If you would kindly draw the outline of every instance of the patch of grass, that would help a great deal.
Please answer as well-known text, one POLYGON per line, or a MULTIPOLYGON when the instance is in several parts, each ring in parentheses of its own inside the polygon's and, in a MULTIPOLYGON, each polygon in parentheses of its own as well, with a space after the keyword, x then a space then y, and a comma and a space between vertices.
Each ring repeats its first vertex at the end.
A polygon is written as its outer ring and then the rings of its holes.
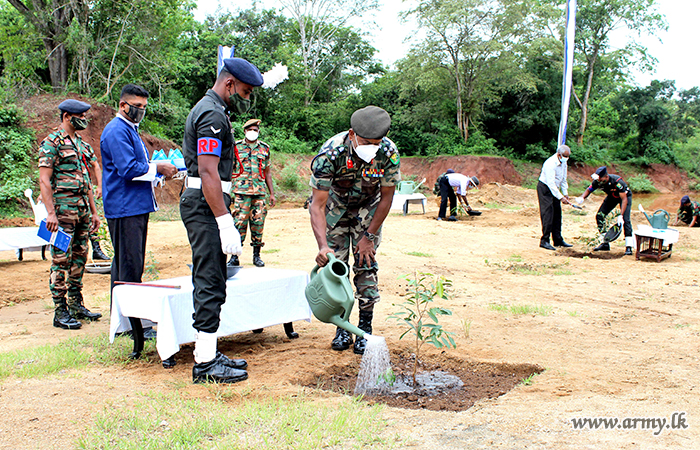
POLYGON ((567 314, 572 317, 580 317, 582 314, 575 310, 573 311, 567 311, 567 314))
POLYGON ((527 377, 521 380, 519 384, 523 385, 524 386, 529 386, 533 384, 534 377, 538 374, 535 373, 532 373, 527 377))
POLYGON ((410 251, 408 252, 402 252, 405 254, 410 256, 423 257, 431 257, 435 256, 433 254, 415 251, 410 251))
POLYGON ((554 275, 561 276, 573 275, 574 274, 571 270, 567 269, 562 269, 560 270, 555 270, 553 273, 554 275))
POLYGON ((468 320, 464 319, 466 320, 462 320, 462 326, 464 334, 467 339, 470 339, 470 330, 472 325, 472 321, 468 320))
POLYGON ((179 208, 179 203, 167 204, 159 200, 158 205, 159 209, 157 212, 149 214, 149 222, 179 221, 182 221, 179 208))
MULTIPOLYGON (((85 369, 91 364, 109 365, 129 363, 128 355, 131 351, 133 345, 131 340, 127 337, 120 337, 115 340, 114 344, 110 344, 106 333, 99 336, 85 336, 68 339, 56 344, 23 349, 4 353, 0 353, 0 380, 13 376, 20 378, 39 378, 73 369, 85 369)), ((144 355, 155 353, 155 341, 146 341, 144 355)))
POLYGON ((516 254, 512 254, 508 259, 509 261, 522 262, 523 259, 521 255, 516 254))
POLYGON ((519 315, 534 314, 543 316, 547 316, 552 314, 552 307, 548 306, 540 305, 535 306, 535 305, 522 304, 522 305, 510 305, 495 304, 493 303, 488 305, 488 308, 492 310, 504 313, 510 313, 514 315, 519 315))
POLYGON ((570 274, 566 268, 570 264, 570 260, 568 259, 563 263, 531 263, 524 261, 520 255, 514 254, 505 261, 493 261, 491 262, 487 259, 484 260, 485 265, 515 273, 527 275, 543 275, 549 273, 557 274, 557 272, 563 272, 560 274, 570 274))
POLYGON ((270 254, 277 253, 281 251, 281 249, 264 249, 260 252, 270 254))
POLYGON ((143 277, 144 281, 150 281, 157 280, 159 275, 158 262, 153 252, 149 250, 147 252, 145 265, 143 277))
POLYGON ((585 216, 589 214, 589 212, 585 210, 581 209, 575 209, 571 208, 567 213, 568 214, 578 216, 585 216))
MULTIPOLYGON (((270 449, 371 448, 376 449, 399 448, 402 442, 397 434, 391 435, 390 426, 382 416, 384 407, 377 405, 369 406, 358 399, 343 400, 341 404, 326 405, 311 398, 293 398, 246 400, 234 406, 222 399, 206 400, 175 392, 171 393, 149 393, 131 407, 125 409, 119 405, 109 405, 97 416, 93 427, 83 432, 74 445, 79 449, 157 449, 195 449, 208 448, 231 449, 270 449)), ((222 388, 228 391, 237 391, 237 386, 222 388)))

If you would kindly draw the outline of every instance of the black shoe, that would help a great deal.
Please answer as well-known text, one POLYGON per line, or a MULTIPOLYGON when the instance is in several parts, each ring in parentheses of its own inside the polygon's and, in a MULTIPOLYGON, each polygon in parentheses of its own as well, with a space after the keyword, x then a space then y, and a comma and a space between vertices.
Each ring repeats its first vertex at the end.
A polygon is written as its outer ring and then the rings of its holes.
POLYGON ((205 363, 195 363, 192 371, 194 383, 204 383, 208 382, 223 383, 233 383, 242 381, 248 378, 248 373, 244 370, 235 369, 224 364, 219 357, 205 363))
POLYGON ((349 332, 341 328, 337 328, 335 337, 332 341, 331 346, 332 349, 338 351, 343 351, 348 349, 353 342, 353 338, 349 332))
POLYGON ((625 251, 624 254, 625 255, 632 255, 633 253, 632 247, 628 246, 627 246, 625 251))
POLYGON ((156 340, 157 338, 157 331, 156 331, 151 327, 147 327, 143 329, 143 334, 144 340, 156 340))
POLYGON ((556 248, 546 241, 541 241, 540 243, 540 247, 549 250, 556 250, 556 248))
POLYGON ((239 266, 239 260, 237 255, 232 255, 230 259, 227 264, 227 266, 231 267, 235 266, 239 266))
POLYGON ((559 247, 570 248, 574 246, 570 244, 569 244, 562 240, 561 242, 557 243, 554 244, 555 247, 559 247))
POLYGON ((262 328, 258 329, 255 329, 251 331, 255 334, 259 334, 263 332, 265 330, 262 328))
POLYGON ((609 243, 605 242, 602 243, 593 249, 593 251, 609 251, 610 249, 609 243))
POLYGON ((253 248, 253 264, 257 267, 264 267, 265 265, 261 258, 260 257, 260 246, 256 246, 254 247, 253 248))
POLYGON ((452 215, 447 218, 447 221, 456 221, 458 220, 456 216, 452 215))
POLYGON ((294 325, 290 322, 291 323, 285 323, 284 325, 284 329, 286 336, 290 339, 295 339, 299 337, 298 333, 294 331, 293 326, 294 325))
MULTIPOLYGON (((372 325, 373 311, 366 311, 360 310, 359 315, 359 319, 358 328, 367 333, 372 334, 372 325)), ((357 354, 363 355, 365 350, 366 344, 366 339, 358 337, 355 340, 353 351, 356 355, 357 354)))
POLYGON ((59 306, 55 311, 53 322, 53 326, 58 328, 67 329, 80 329, 83 324, 70 315, 66 306, 59 306))
POLYGON ((217 351, 215 359, 217 359, 224 365, 231 368, 241 370, 246 370, 248 366, 246 360, 242 359, 231 359, 222 353, 217 351))
POLYGON ((93 321, 100 319, 103 315, 100 313, 94 313, 90 311, 82 304, 72 305, 68 307, 71 315, 76 319, 80 320, 84 320, 93 321))
POLYGON ((91 241, 91 242, 93 250, 92 257, 93 260, 110 260, 110 258, 103 252, 101 248, 98 240, 91 241))

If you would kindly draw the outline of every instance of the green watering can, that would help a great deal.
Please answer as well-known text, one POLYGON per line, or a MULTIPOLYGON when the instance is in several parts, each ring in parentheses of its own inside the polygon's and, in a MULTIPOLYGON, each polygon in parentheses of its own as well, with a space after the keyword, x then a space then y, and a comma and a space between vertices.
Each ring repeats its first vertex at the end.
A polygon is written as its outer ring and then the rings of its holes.
POLYGON ((651 217, 647 214, 641 204, 638 205, 639 210, 643 213, 652 227, 658 229, 667 229, 670 218, 670 214, 666 211, 662 209, 656 210, 651 217))
POLYGON ((398 193, 404 195, 409 195, 414 193, 426 180, 425 178, 417 185, 412 181, 403 181, 399 182, 398 187, 398 193))
POLYGON ((332 253, 328 253, 329 262, 321 269, 317 264, 310 273, 310 281, 305 290, 305 295, 309 305, 315 317, 322 322, 331 323, 363 338, 366 333, 348 322, 354 302, 354 296, 348 275, 350 268, 342 261, 337 259, 332 253))

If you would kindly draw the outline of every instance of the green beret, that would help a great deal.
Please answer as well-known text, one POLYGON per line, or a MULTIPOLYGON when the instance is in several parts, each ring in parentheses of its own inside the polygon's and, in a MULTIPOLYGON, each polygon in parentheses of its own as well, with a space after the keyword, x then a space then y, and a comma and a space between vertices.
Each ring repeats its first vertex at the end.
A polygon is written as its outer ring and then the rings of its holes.
POLYGON ((356 134, 361 137, 367 139, 380 139, 386 136, 391 124, 391 119, 389 115, 384 109, 371 105, 355 111, 351 117, 351 127, 356 134))

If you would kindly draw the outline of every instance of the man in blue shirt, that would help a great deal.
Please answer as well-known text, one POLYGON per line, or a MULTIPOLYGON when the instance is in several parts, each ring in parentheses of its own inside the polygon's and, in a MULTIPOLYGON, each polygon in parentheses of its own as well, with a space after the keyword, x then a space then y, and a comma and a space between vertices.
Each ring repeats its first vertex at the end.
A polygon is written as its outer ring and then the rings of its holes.
POLYGON ((114 255, 111 270, 111 289, 116 281, 140 282, 144 269, 147 229, 149 214, 158 209, 152 185, 157 173, 170 177, 177 173, 177 168, 167 161, 149 162, 148 152, 138 132, 138 127, 145 114, 149 93, 142 87, 132 84, 128 84, 122 89, 117 116, 104 129, 100 140, 103 171, 103 196, 105 216, 107 220, 114 250, 114 255))

